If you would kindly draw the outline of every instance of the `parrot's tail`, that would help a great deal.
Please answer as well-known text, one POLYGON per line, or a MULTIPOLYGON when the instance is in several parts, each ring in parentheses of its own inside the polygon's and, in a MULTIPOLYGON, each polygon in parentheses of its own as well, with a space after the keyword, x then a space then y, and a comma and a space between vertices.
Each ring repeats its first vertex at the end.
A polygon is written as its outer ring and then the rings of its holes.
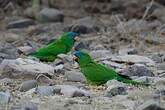
POLYGON ((141 82, 138 82, 133 80, 128 76, 119 74, 118 78, 117 79, 117 80, 122 82, 125 83, 134 85, 138 86, 142 85, 140 86, 150 86, 150 84, 141 82))

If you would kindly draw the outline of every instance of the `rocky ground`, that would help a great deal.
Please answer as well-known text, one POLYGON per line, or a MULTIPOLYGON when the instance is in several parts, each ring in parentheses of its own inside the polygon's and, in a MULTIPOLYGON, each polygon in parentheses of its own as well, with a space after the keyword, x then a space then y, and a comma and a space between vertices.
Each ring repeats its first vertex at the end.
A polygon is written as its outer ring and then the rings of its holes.
POLYGON ((80 0, 41 0, 40 5, 39 5, 37 0, 33 3, 28 0, 5 0, 7 1, 0 0, 0 83, 0 110, 165 110, 165 24, 165 0, 80 0), (104 86, 92 86, 86 83, 86 80, 75 63, 72 62, 72 51, 66 55, 58 55, 62 59, 58 59, 51 63, 41 62, 36 59, 32 59, 27 56, 28 54, 58 38, 62 33, 67 31, 75 31, 81 33, 81 40, 75 44, 75 49, 84 49, 89 52, 92 57, 97 61, 109 67, 113 68, 120 73, 129 76, 135 80, 142 82, 151 83, 150 87, 128 85, 114 80, 108 81, 104 86))

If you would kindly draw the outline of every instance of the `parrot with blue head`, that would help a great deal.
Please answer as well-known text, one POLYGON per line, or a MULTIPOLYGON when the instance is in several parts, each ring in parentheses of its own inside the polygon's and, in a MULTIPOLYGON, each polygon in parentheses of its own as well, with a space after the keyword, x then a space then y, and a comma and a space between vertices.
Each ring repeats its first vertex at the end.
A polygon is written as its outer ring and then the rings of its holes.
POLYGON ((131 78, 125 75, 122 75, 116 72, 116 71, 101 64, 96 63, 90 56, 90 55, 85 52, 81 51, 77 51, 75 52, 74 53, 74 57, 75 55, 74 59, 79 65, 82 73, 83 73, 87 80, 90 84, 98 85, 105 84, 108 80, 112 80, 114 79, 121 82, 135 85, 144 85, 148 86, 150 84, 146 84, 132 80, 131 78))
POLYGON ((58 54, 65 54, 69 52, 70 50, 71 52, 72 47, 73 47, 76 40, 78 39, 79 33, 73 32, 67 32, 63 34, 62 34, 60 38, 60 39, 57 40, 51 43, 46 46, 43 47, 39 49, 35 52, 31 53, 30 56, 35 57, 39 59, 41 60, 39 61, 52 62, 56 59, 58 54))

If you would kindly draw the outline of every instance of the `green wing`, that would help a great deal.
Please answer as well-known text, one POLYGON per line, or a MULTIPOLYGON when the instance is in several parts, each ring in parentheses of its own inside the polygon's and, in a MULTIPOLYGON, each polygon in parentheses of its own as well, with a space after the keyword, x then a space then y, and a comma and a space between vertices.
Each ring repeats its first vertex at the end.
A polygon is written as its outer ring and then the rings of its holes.
POLYGON ((103 65, 99 64, 94 63, 96 62, 91 62, 93 63, 90 63, 87 65, 83 67, 81 67, 81 71, 85 76, 88 81, 94 84, 103 84, 107 82, 108 80, 115 79, 117 77, 117 73, 113 70, 108 68, 103 65))
POLYGON ((57 41, 55 42, 54 42, 50 44, 45 47, 41 48, 36 52, 31 54, 31 56, 37 57, 38 58, 43 61, 54 61, 58 54, 62 53, 66 53, 67 51, 66 47, 62 42, 58 41, 57 41))

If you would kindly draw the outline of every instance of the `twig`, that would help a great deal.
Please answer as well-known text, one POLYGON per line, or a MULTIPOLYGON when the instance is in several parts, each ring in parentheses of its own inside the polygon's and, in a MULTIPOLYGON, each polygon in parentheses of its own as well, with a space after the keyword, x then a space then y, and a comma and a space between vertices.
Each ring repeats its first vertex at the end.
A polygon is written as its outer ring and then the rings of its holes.
POLYGON ((147 7, 142 18, 142 20, 144 20, 148 14, 148 13, 151 8, 153 4, 154 0, 152 0, 150 3, 149 7, 148 5, 147 7))

